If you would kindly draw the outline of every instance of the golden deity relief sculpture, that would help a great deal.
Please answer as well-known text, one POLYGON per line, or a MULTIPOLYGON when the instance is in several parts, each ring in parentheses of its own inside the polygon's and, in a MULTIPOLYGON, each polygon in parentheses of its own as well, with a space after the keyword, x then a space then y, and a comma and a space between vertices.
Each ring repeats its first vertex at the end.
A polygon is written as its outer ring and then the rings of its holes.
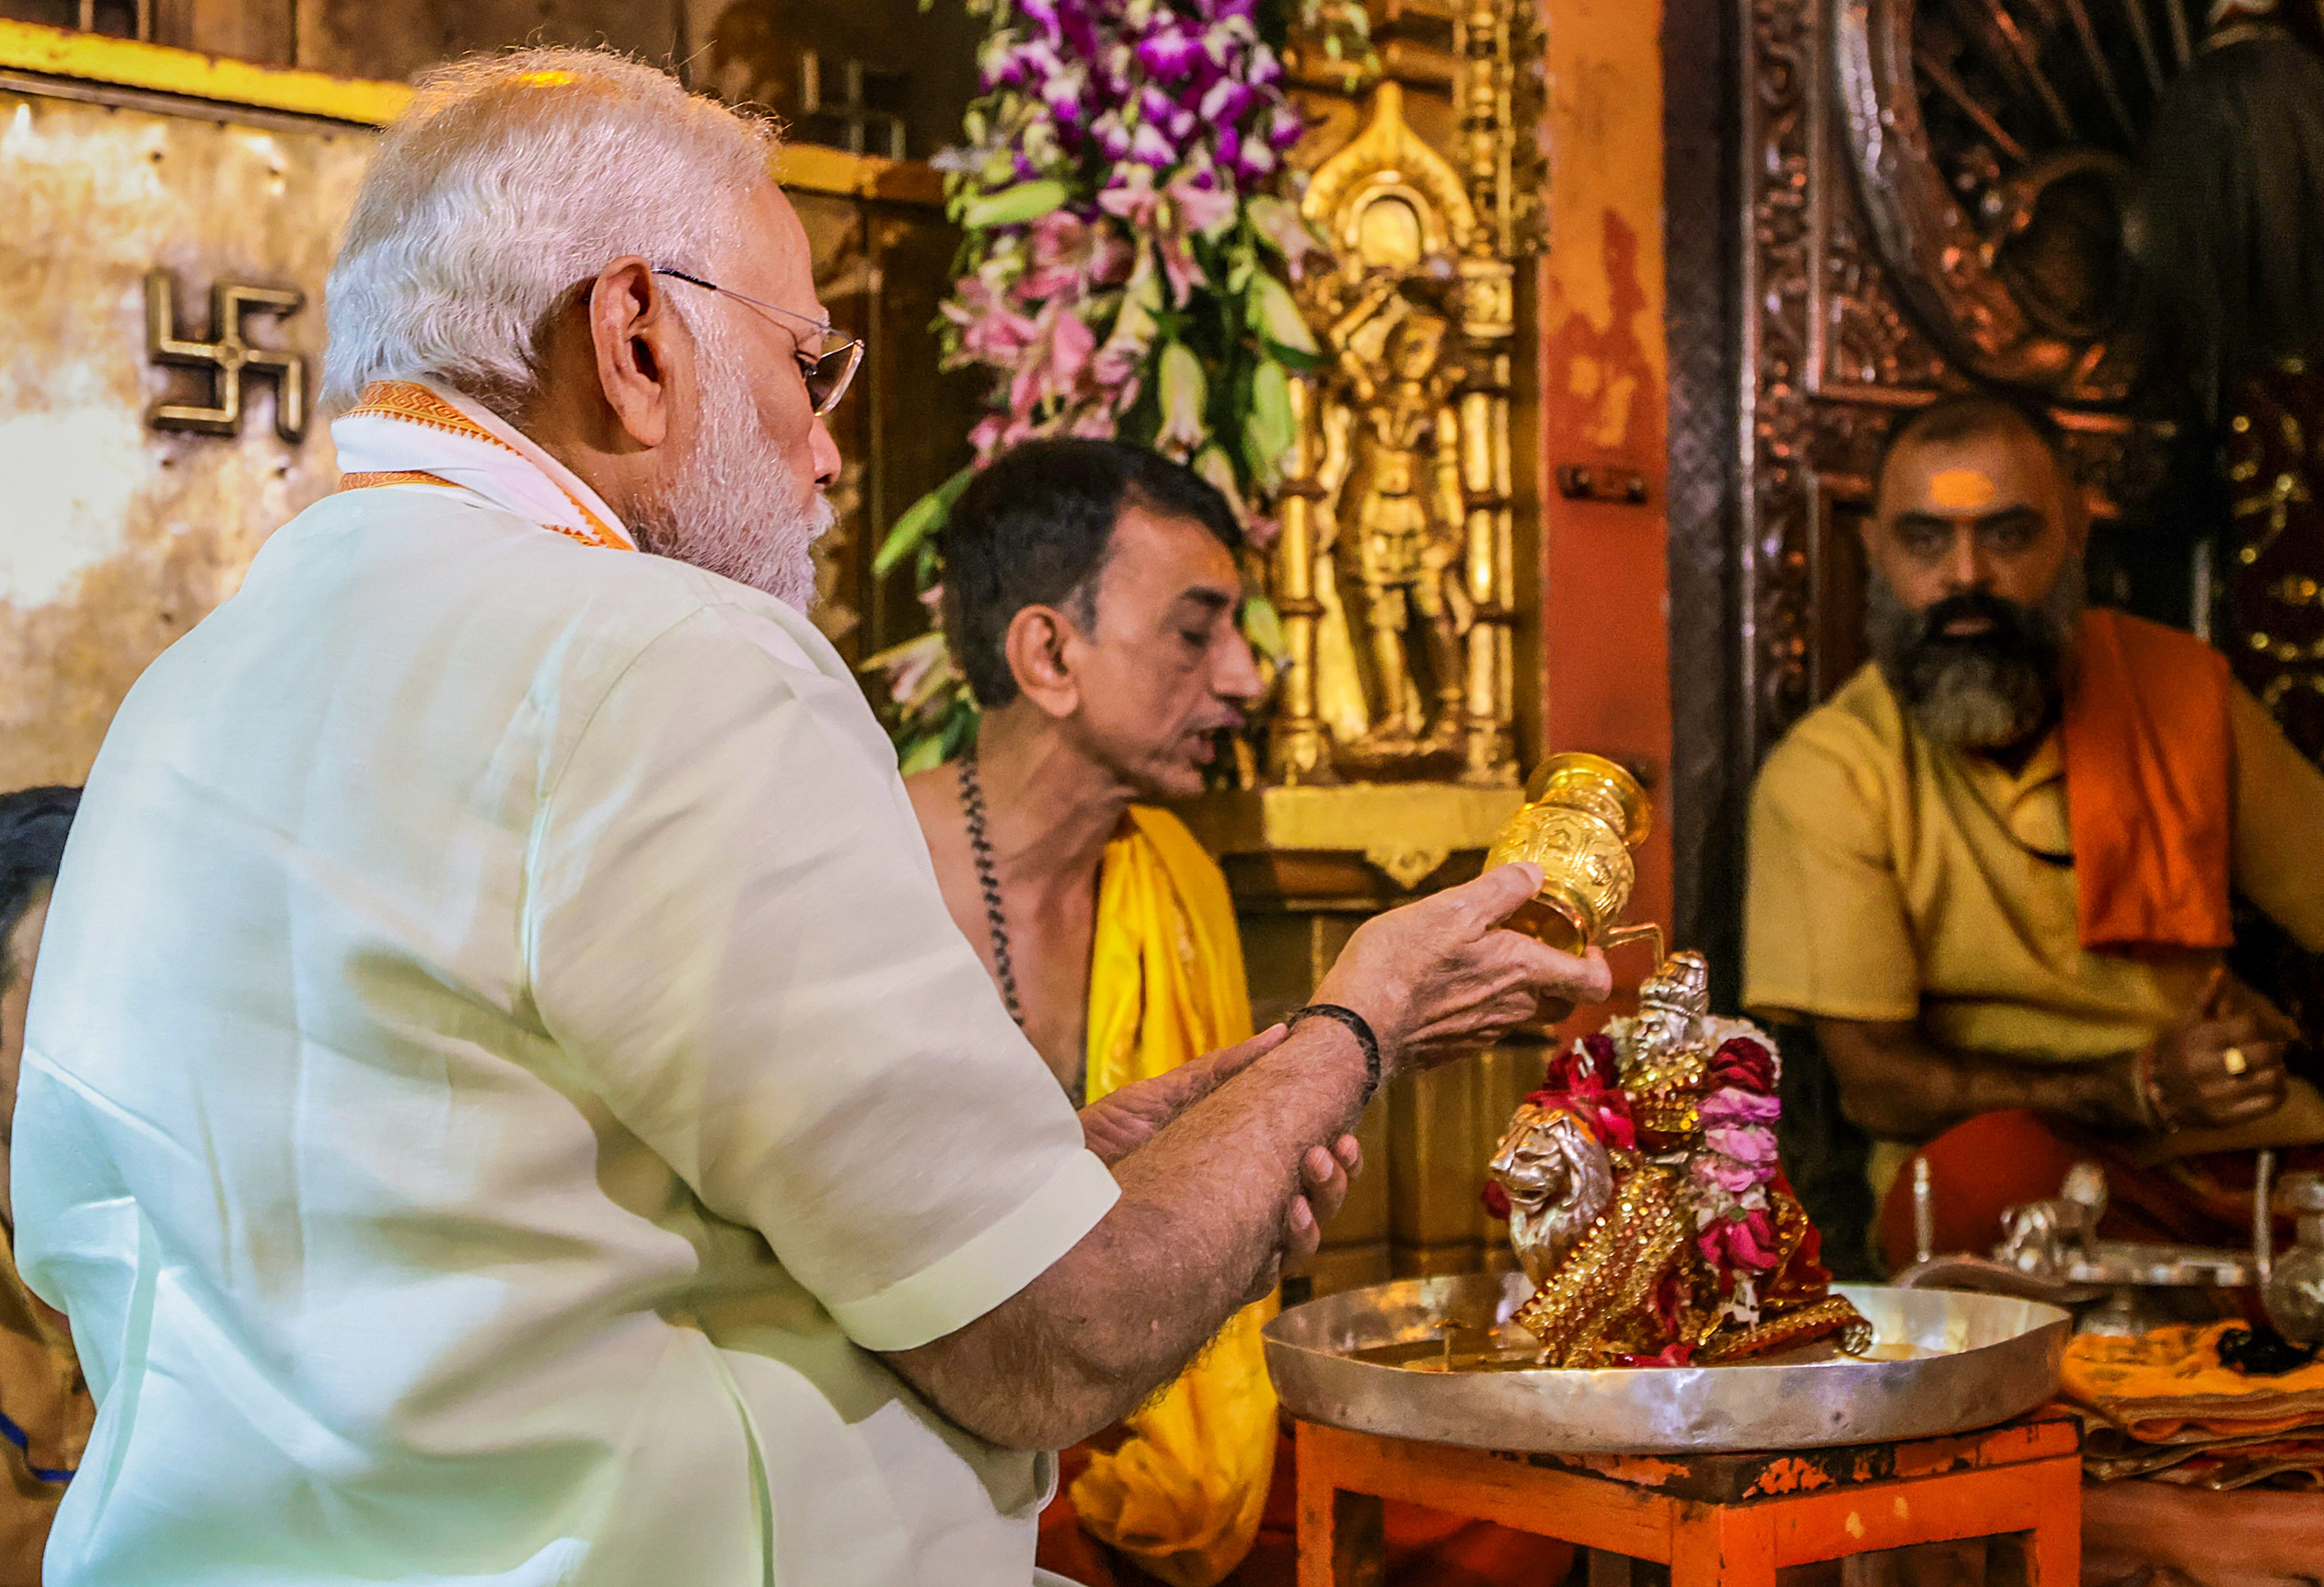
POLYGON ((1406 124, 1399 85, 1380 85, 1362 131, 1314 171, 1301 210, 1331 244, 1335 263, 1303 283, 1304 308, 1329 356, 1294 392, 1300 429, 1283 493, 1274 582, 1289 656, 1268 752, 1268 775, 1278 783, 1440 779, 1481 787, 1514 787, 1514 551, 1508 435, 1509 344, 1514 332, 1512 272, 1456 170, 1406 124))
POLYGON ((1443 356, 1451 326, 1389 280, 1379 280, 1326 333, 1347 401, 1327 414, 1318 530, 1318 714, 1334 734, 1343 767, 1428 755, 1458 756, 1465 726, 1466 679, 1462 641, 1475 618, 1462 556, 1467 514, 1460 472, 1458 413, 1452 401, 1463 373, 1443 356))

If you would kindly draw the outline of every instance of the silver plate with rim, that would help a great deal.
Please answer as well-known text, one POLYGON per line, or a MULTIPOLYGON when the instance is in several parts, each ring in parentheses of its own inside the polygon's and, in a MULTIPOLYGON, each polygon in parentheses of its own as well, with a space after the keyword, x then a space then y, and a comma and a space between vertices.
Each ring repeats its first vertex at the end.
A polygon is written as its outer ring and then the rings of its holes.
POLYGON ((1267 1360, 1282 1403, 1299 1418, 1387 1436, 1508 1451, 1589 1453, 1659 1453, 1821 1447, 1932 1436, 1994 1425, 2036 1407, 2055 1394, 2071 1321, 2065 1311, 2039 1302, 1990 1295, 1836 1285, 1875 1326, 1874 1355, 1904 1359, 1850 1359, 1821 1346, 1760 1362, 1677 1369, 1423 1370, 1358 1358, 1358 1352, 1413 1345, 1443 1337, 1448 1324, 1480 1342, 1489 1329, 1502 1344, 1526 1337, 1506 1321, 1532 1291, 1521 1273, 1401 1280, 1324 1296, 1286 1310, 1265 1328, 1267 1360))

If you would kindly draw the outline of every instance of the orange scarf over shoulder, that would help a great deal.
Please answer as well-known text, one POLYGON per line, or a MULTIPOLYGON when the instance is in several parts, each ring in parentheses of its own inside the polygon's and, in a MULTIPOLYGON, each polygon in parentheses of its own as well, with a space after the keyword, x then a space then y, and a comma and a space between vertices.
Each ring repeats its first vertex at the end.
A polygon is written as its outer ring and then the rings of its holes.
POLYGON ((2090 609, 2083 617, 2076 678, 2062 721, 2065 785, 2077 873, 2080 937, 2089 950, 2222 949, 2233 943, 2229 900, 2232 755, 2228 665, 2224 656, 2191 634, 2111 611, 2090 609))

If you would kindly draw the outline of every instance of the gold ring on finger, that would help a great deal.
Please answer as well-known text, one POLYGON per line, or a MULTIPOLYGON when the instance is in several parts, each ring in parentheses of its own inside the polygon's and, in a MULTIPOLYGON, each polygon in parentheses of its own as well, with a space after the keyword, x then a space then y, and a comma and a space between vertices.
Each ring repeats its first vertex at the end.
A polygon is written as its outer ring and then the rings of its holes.
POLYGON ((2248 1057, 2240 1047, 2231 1046, 2225 1049, 2221 1055, 2222 1063, 2227 1074, 2233 1078, 2243 1075, 2250 1067, 2248 1057))

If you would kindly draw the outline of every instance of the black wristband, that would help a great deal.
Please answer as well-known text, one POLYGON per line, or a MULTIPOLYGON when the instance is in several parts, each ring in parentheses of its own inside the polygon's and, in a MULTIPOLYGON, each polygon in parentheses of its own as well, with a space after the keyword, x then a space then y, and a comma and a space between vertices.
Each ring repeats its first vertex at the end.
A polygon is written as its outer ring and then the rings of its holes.
POLYGON ((1291 1011, 1284 1020, 1287 1032, 1306 1018, 1318 1017, 1329 1019, 1345 1027, 1357 1040, 1363 1053, 1366 1067, 1366 1085, 1360 1105, 1368 1104, 1376 1093, 1382 1081, 1382 1060, 1378 1040, 1367 1020, 1355 1011, 1341 1005, 1319 1003, 1303 1006, 1291 1011))

